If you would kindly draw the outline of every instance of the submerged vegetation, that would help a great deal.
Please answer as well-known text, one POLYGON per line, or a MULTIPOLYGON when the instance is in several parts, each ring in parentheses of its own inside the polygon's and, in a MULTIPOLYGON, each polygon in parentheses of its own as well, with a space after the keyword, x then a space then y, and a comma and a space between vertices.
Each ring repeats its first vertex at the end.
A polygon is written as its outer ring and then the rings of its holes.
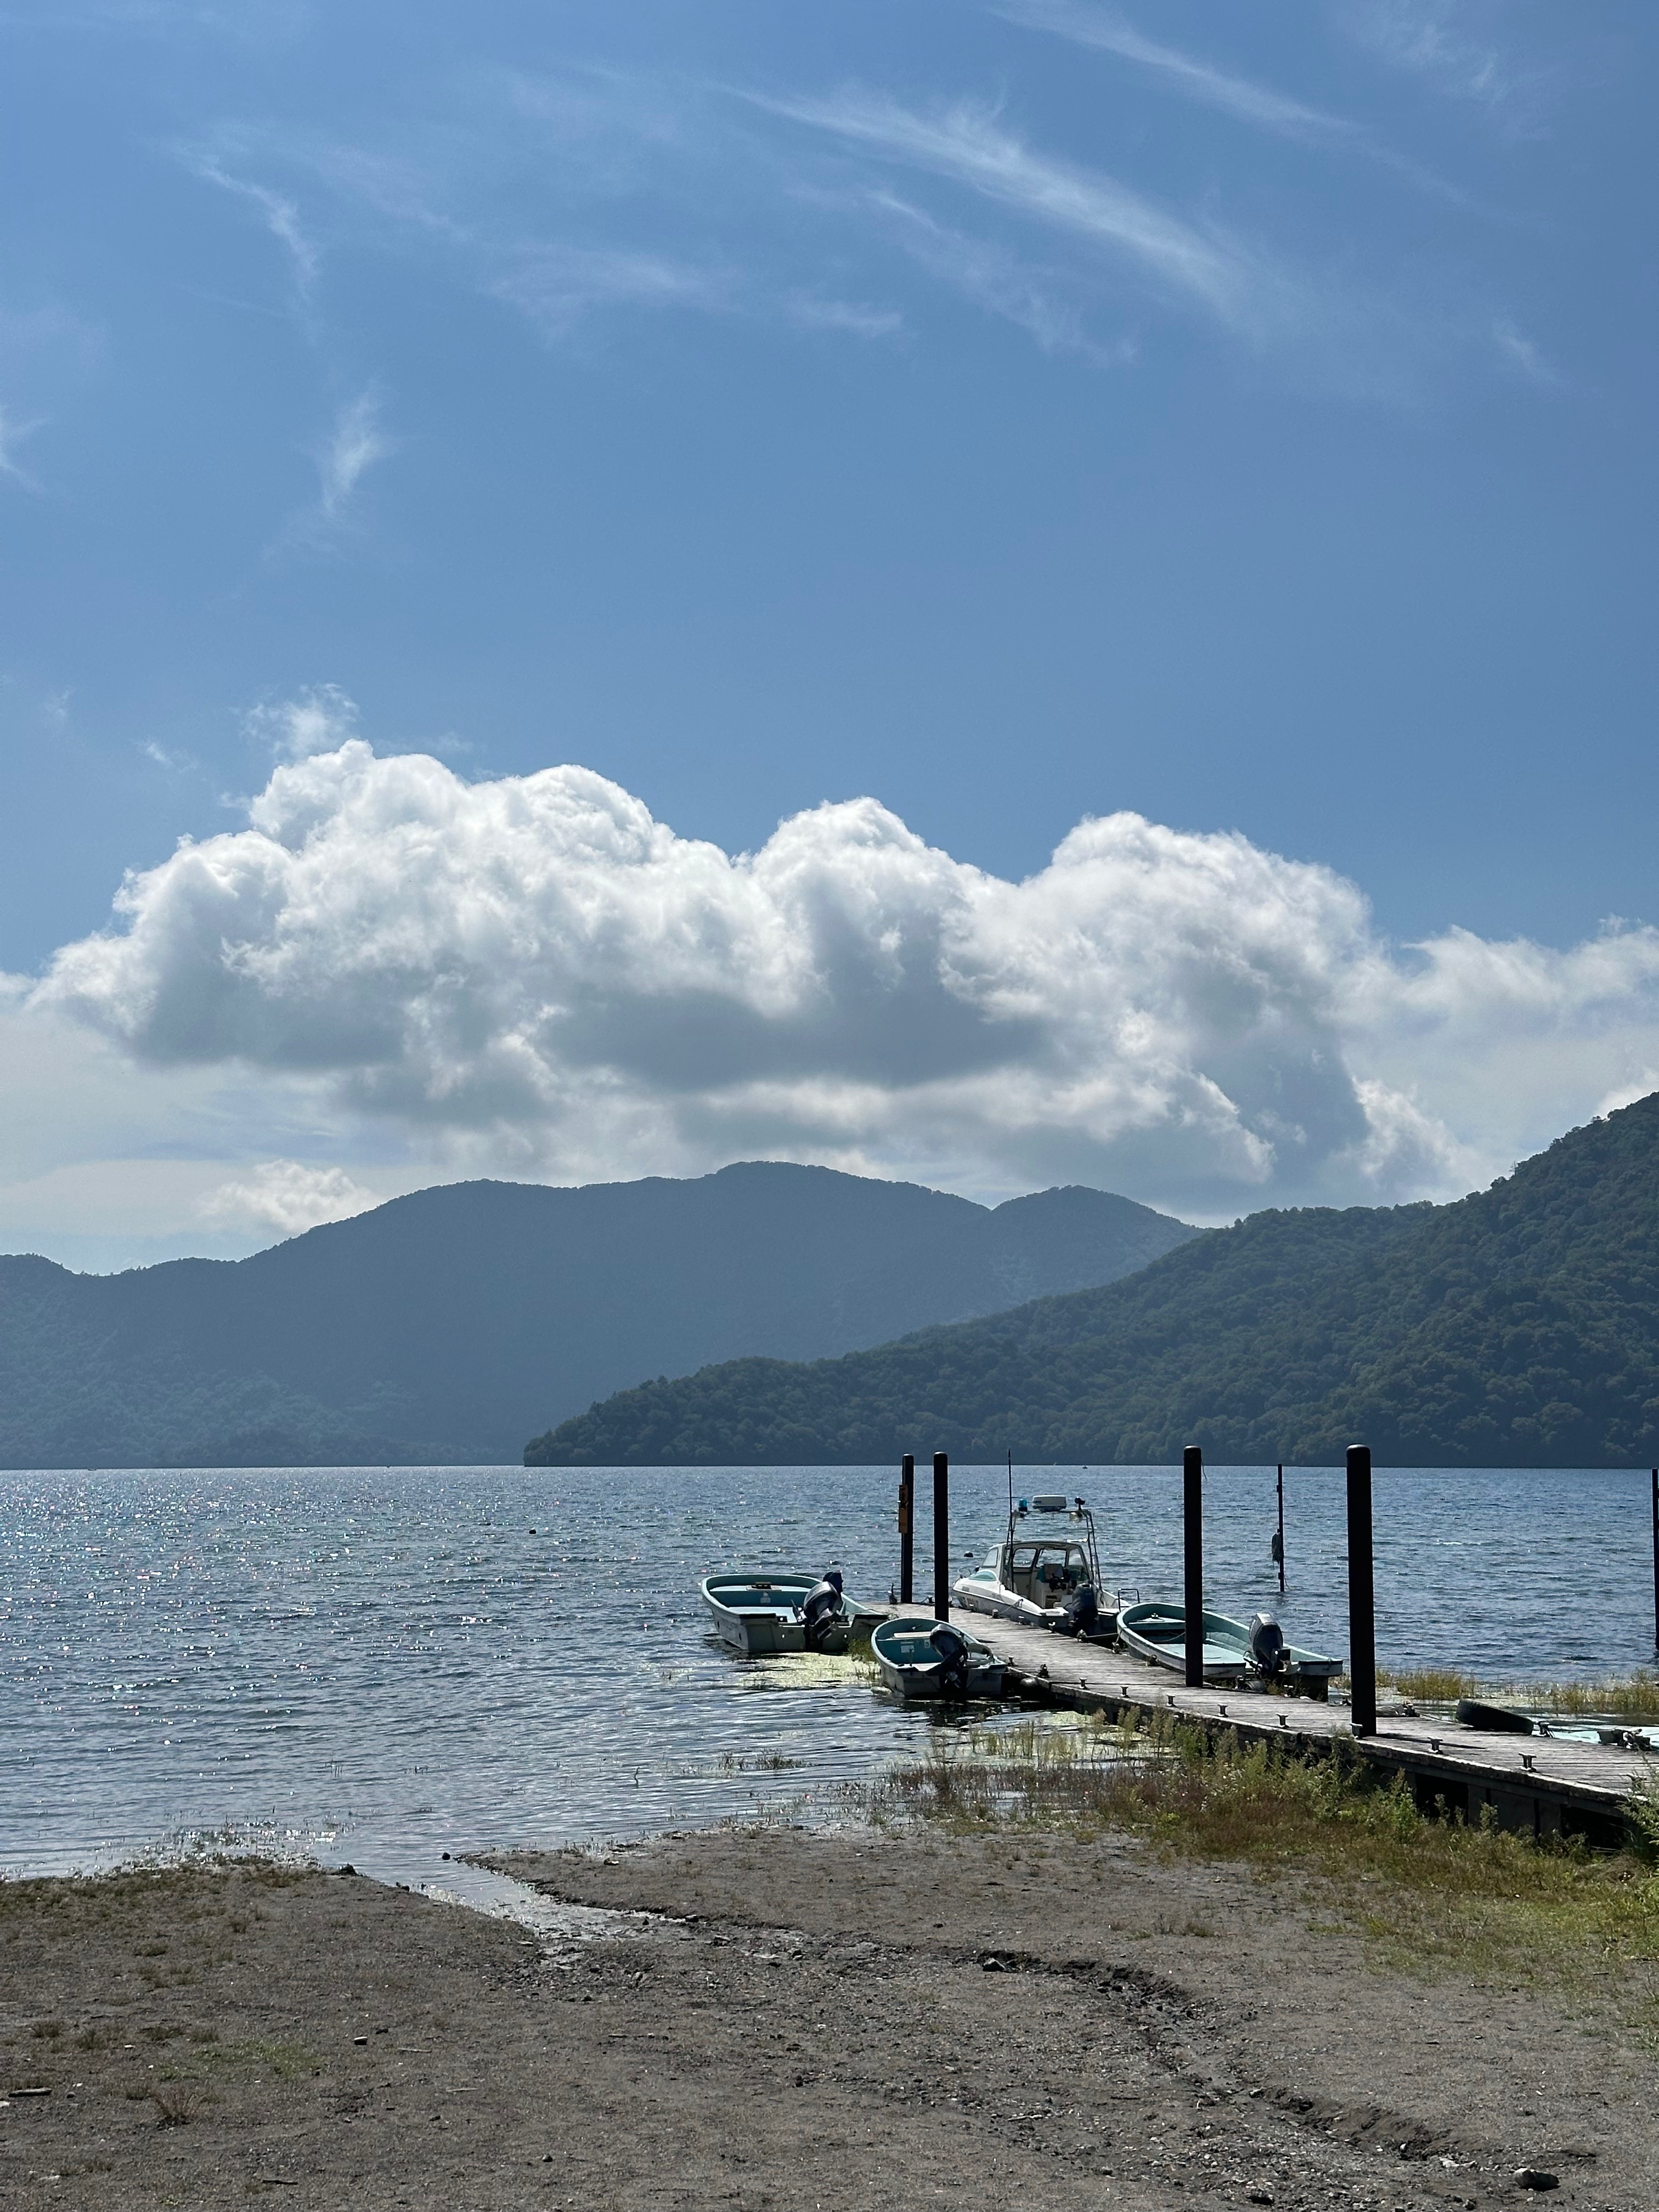
POLYGON ((1402 1776, 1388 1781, 1339 1740, 1332 1756, 1304 1759, 1266 1742, 1246 1747, 1230 1734, 1217 1741, 1179 1723, 1137 1736, 1131 1724, 1088 1720, 1067 1728, 1037 1722, 939 1736, 927 1758, 897 1765, 848 1793, 874 1825, 936 1823, 969 1832, 999 1828, 1040 1828, 1083 1838, 1107 1831, 1129 1832, 1173 1854, 1243 1863, 1263 1872, 1297 1867, 1328 1879, 1357 1933, 1422 1969, 1455 1960, 1508 1975, 1593 1973, 1659 1959, 1659 1790, 1632 1797, 1626 1848, 1595 1851, 1577 1840, 1534 1843, 1532 1838, 1422 1812, 1402 1776))

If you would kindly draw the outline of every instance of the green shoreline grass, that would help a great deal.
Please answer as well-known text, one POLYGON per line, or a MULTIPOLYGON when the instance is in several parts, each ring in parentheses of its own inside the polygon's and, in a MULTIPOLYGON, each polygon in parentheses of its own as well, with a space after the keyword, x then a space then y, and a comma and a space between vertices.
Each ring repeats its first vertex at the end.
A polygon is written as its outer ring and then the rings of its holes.
POLYGON ((1659 1720, 1659 1671, 1638 1670, 1631 1675, 1590 1681, 1492 1683, 1452 1667, 1423 1667, 1401 1670, 1378 1668, 1377 1682, 1414 1701, 1451 1704, 1462 1698, 1480 1698, 1533 1711, 1565 1717, 1595 1715, 1629 1721, 1659 1720))
MULTIPOLYGON (((1266 1742, 1246 1747, 1230 1733, 1217 1742, 1180 1723, 1137 1736, 1129 1724, 1087 1721, 1059 1729, 1040 1722, 941 1738, 925 1759, 899 1765, 847 1792, 873 1825, 939 1825, 962 1833, 1038 1829, 1082 1838, 1112 1831, 1138 1835, 1169 1855, 1242 1863, 1265 1875, 1304 1869, 1333 1885, 1350 1925, 1391 1963, 1425 1972, 1455 1964, 1515 1981, 1605 1979, 1659 1961, 1659 1791, 1632 1796, 1626 1846, 1595 1851, 1579 1841, 1547 1841, 1419 1812, 1403 1776, 1385 1781, 1340 1738, 1329 1756, 1299 1758, 1266 1742)), ((1659 2026, 1650 1989, 1639 2003, 1659 2026)))

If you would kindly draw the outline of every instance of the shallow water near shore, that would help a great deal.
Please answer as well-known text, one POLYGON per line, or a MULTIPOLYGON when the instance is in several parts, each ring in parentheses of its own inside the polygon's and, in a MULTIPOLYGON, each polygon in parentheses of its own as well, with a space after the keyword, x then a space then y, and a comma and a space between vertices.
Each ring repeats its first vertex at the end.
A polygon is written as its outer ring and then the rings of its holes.
MULTIPOLYGON (((441 1853, 628 1837, 739 1818, 819 1820, 836 1810, 836 1790, 943 1724, 873 1692, 867 1670, 828 1661, 741 1662, 710 1638, 696 1591, 702 1573, 731 1564, 842 1565, 853 1594, 884 1598, 897 1569, 890 1468, 759 1470, 371 1469, 0 1475, 0 1871, 47 1874, 212 1844, 305 1854, 413 1886, 464 1883, 441 1853)), ((1375 1480, 1379 1657, 1385 1665, 1457 1664, 1492 1681, 1602 1677, 1653 1663, 1653 1583, 1645 1472, 1379 1472, 1375 1480)), ((1281 1601, 1268 1552, 1275 1506, 1273 1469, 1212 1469, 1205 1490, 1209 1601, 1241 1614, 1272 1604, 1297 1643, 1345 1653, 1343 1480, 1339 1471, 1286 1470, 1287 1593, 1281 1601)), ((1106 1577, 1154 1597, 1180 1594, 1180 1476, 1175 1469, 1015 1469, 1016 1489, 1082 1492, 1097 1510, 1106 1577)), ((952 1470, 953 1572, 982 1558, 1007 1510, 1005 1470, 952 1470)), ((924 1510, 917 1542, 917 1595, 931 1588, 932 1536, 924 1510)))

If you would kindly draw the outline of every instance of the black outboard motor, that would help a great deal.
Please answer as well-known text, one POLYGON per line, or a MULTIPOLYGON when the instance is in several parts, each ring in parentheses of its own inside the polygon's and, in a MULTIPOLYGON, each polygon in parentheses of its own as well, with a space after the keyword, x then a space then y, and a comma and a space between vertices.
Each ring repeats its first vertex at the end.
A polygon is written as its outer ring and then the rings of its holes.
POLYGON ((840 1623, 843 1608, 842 1587, 844 1580, 840 1571, 830 1568, 809 1594, 803 1606, 805 1640, 809 1648, 818 1649, 832 1626, 840 1623))
POLYGON ((948 1693, 966 1696, 968 1678, 969 1647, 962 1635, 947 1623, 940 1622, 930 1632, 929 1642, 938 1655, 941 1668, 941 1687, 948 1693))
POLYGON ((1097 1597, 1092 1584, 1085 1583, 1066 1598, 1062 1607, 1062 1617, 1053 1624, 1056 1632, 1068 1636, 1087 1638, 1096 1634, 1098 1626, 1099 1614, 1097 1597))
POLYGON ((1253 1616, 1249 1626, 1249 1646, 1252 1666, 1267 1676, 1277 1676, 1285 1662, 1285 1640, 1281 1626, 1271 1612, 1261 1612, 1253 1616))

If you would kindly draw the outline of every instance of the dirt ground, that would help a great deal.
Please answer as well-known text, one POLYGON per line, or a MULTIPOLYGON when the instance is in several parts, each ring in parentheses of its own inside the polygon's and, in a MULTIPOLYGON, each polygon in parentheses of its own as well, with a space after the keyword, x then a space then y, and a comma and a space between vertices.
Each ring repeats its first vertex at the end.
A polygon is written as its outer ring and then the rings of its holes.
POLYGON ((0 1886, 0 2204, 217 2208, 268 2195, 289 2208, 473 2208, 874 2207, 919 2201, 1035 2208, 1274 2205, 1288 2212, 1389 2212, 1546 2201, 1516 2175, 1556 2176, 1551 2203, 1645 2212, 1659 2204, 1659 2066, 1629 2022, 1632 1990, 1597 2008, 1464 1974, 1426 1981, 1375 1961, 1305 1883, 1163 1861, 1132 1842, 828 1835, 786 1831, 672 1838, 603 1856, 562 1853, 497 1863, 562 1899, 651 1914, 596 1941, 547 1936, 351 1876, 243 1868, 0 1886))

